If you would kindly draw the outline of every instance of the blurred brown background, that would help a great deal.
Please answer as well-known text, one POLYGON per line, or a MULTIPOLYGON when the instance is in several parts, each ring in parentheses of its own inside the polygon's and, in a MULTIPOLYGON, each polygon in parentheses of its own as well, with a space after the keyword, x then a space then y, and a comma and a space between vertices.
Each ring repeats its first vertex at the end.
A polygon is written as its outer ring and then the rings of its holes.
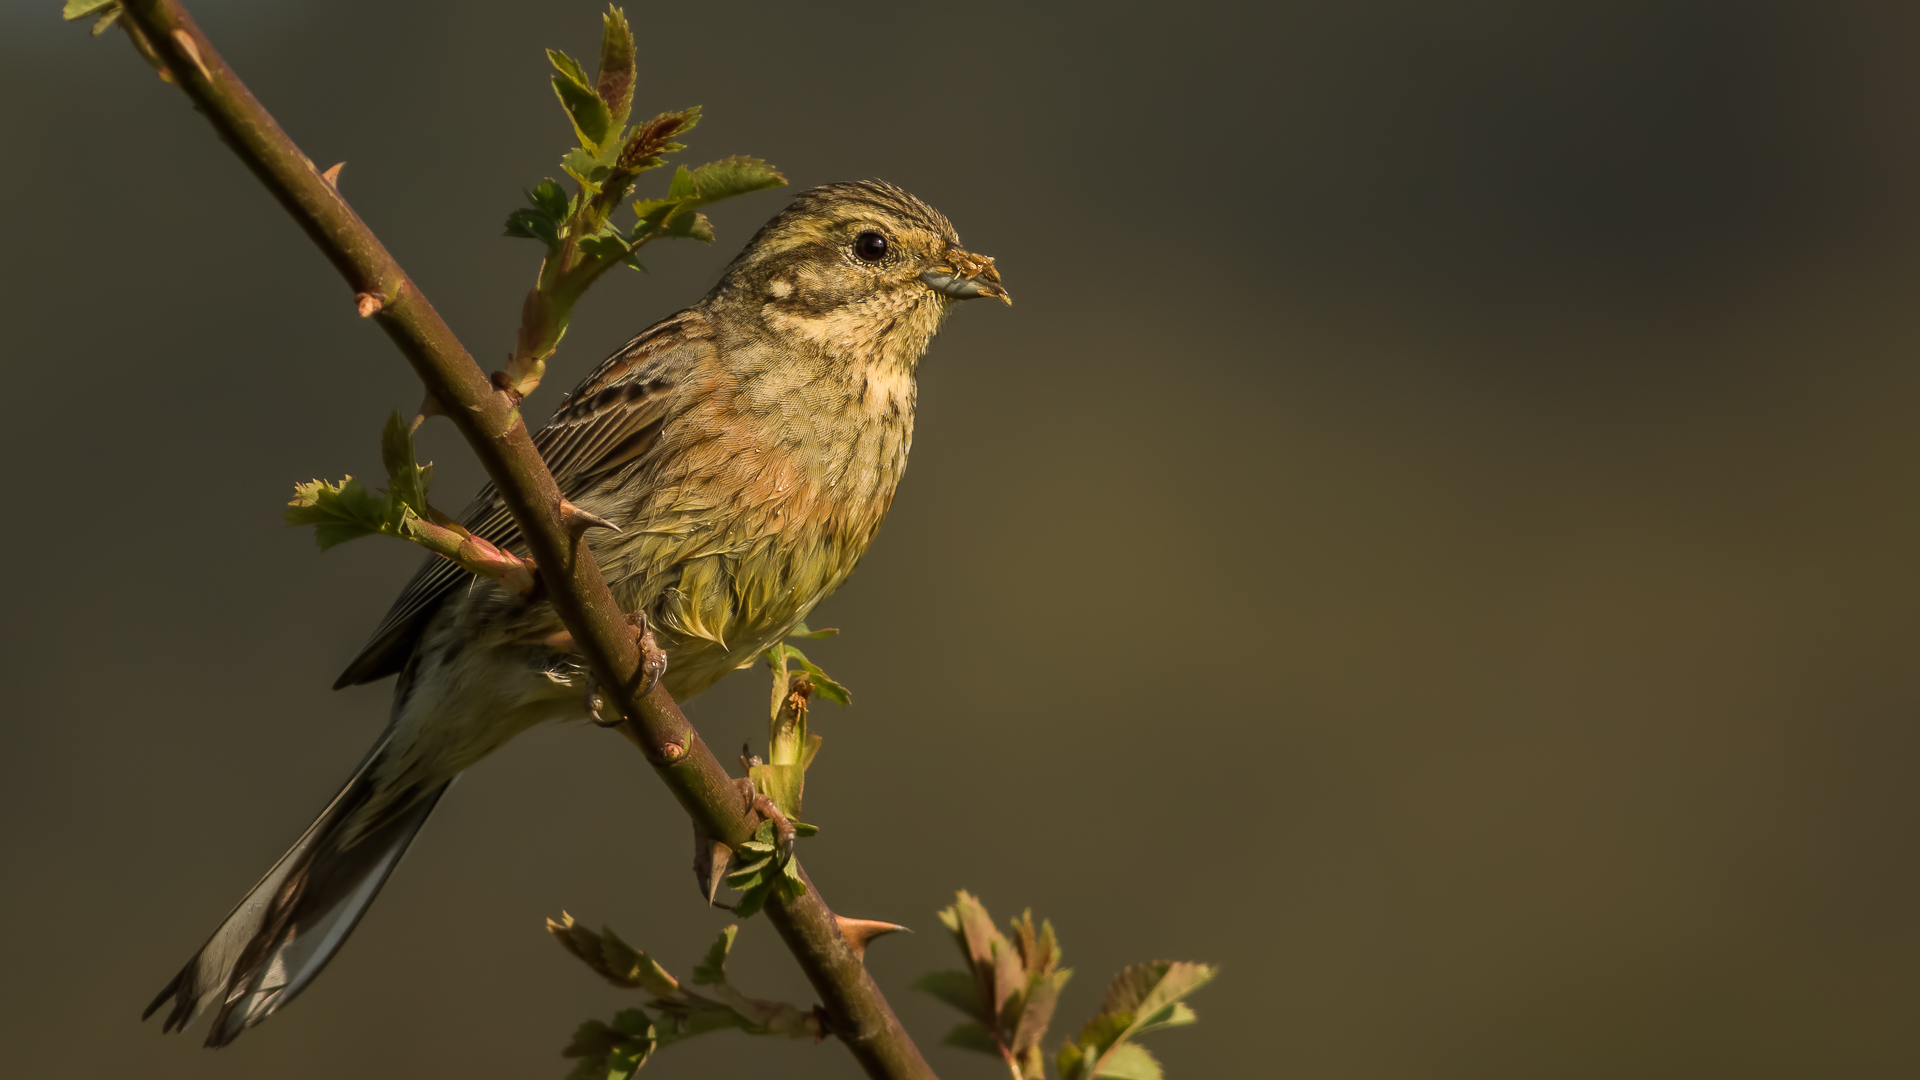
MULTIPOLYGON (((914 465, 877 550, 815 620, 847 631, 812 652, 857 691, 854 709, 824 712, 805 859, 839 909, 920 929, 875 947, 873 969, 944 1077, 1000 1076, 993 1061, 935 1045, 957 1016, 906 984, 956 958, 933 912, 964 886, 1006 917, 1027 906, 1056 920, 1072 967, 1061 1032, 1090 1015, 1115 968, 1153 956, 1224 961, 1225 977, 1195 999, 1202 1025, 1153 1040, 1173 1077, 1876 1077, 1920 1074, 1915 791, 1920 405, 1920 8, 1869 3, 1340 3, 1050 6, 958 4, 631 5, 643 39, 640 110, 705 104, 690 159, 762 154, 800 186, 880 175, 927 197, 1005 270, 1017 307, 960 310, 926 362, 914 465)), ((400 544, 366 541, 322 556, 279 515, 294 480, 377 471, 377 425, 419 388, 325 263, 185 103, 114 37, 57 24, 55 0, 10 0, 0 17, 8 389, 4 755, 0 755, 0 1072, 7 1075, 556 1077, 572 1026, 626 1003, 545 939, 539 920, 566 908, 688 967, 727 916, 696 905, 685 821, 624 741, 582 725, 533 732, 460 783, 342 956, 297 1004, 219 1055, 137 1023, 138 1011, 327 799, 383 723, 387 686, 328 691, 416 561, 400 544)), ((317 162, 348 161, 342 188, 484 360, 503 357, 538 251, 498 224, 569 143, 539 49, 592 50, 597 3, 198 2, 213 39, 317 162)), ((782 195, 722 206, 717 245, 664 250, 587 301, 535 412, 634 331, 699 296, 782 195)), ((850 1075, 842 1050, 718 1035, 667 1052, 646 1075, 850 1075)), ((761 733, 762 681, 741 674, 693 707, 714 746, 761 733)), ((812 1000, 763 920, 751 922, 734 968, 751 991, 812 1000)), ((438 423, 425 439, 450 505, 478 482, 465 449, 438 423)))

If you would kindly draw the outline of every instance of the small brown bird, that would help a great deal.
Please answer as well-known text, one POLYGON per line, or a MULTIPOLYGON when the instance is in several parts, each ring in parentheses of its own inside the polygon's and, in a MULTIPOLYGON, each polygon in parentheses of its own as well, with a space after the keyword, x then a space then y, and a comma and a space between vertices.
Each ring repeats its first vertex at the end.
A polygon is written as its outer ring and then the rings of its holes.
MULTIPOLYGON (((803 193, 755 236, 701 302, 646 329, 589 376, 533 439, 569 500, 620 527, 590 533, 592 550, 624 610, 645 612, 668 656, 665 684, 680 699, 695 695, 778 641, 848 576, 879 530, 906 464, 913 428, 916 365, 956 299, 1008 296, 990 259, 969 254, 945 216, 899 188, 880 181, 827 185, 803 193)), ((291 1000, 319 973, 355 925, 456 775, 537 723, 582 717, 585 674, 575 659, 536 644, 562 628, 549 603, 531 603, 438 559, 422 567, 337 687, 398 675, 388 727, 337 796, 147 1009, 147 1016, 172 1000, 164 1029, 184 1028, 207 1005, 217 1005, 206 1044, 222 1046, 291 1000)), ((519 552, 525 550, 508 510, 486 489, 463 517, 472 532, 519 552)))

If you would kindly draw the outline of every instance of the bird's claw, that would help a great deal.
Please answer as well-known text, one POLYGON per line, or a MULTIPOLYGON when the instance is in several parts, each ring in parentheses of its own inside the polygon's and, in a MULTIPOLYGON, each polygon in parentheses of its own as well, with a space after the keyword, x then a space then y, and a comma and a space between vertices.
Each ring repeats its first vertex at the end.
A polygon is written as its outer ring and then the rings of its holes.
POLYGON ((765 795, 755 791, 752 796, 750 807, 764 819, 773 822, 776 864, 783 869, 793 857, 797 832, 792 823, 773 801, 765 795))
POLYGON ((627 616, 628 624, 634 628, 640 654, 640 668, 641 682, 636 697, 642 697, 649 693, 665 674, 668 662, 666 654, 659 646, 644 612, 635 611, 627 616))

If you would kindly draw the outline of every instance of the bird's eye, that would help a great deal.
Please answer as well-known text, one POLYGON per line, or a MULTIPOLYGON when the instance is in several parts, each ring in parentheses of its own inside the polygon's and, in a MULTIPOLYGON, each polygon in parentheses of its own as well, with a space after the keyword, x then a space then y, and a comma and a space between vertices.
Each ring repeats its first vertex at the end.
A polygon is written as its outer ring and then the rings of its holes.
POLYGON ((877 263, 885 260, 890 248, 890 243, 887 237, 880 232, 868 230, 859 234, 854 240, 854 250, 858 257, 869 263, 877 263))

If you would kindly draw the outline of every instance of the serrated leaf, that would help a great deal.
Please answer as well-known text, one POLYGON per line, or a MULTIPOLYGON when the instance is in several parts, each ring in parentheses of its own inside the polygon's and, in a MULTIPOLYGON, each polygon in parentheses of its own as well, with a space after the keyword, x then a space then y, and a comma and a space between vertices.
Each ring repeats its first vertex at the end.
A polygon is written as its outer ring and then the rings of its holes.
POLYGON ((429 473, 416 463, 412 426, 396 409, 391 414, 382 432, 382 456, 389 480, 388 493, 389 513, 402 507, 422 518, 428 518, 426 477, 429 473))
POLYGON ((696 985, 716 985, 725 981, 725 963, 738 932, 738 925, 730 925, 724 929, 706 954, 702 962, 694 970, 692 978, 696 985))
POLYGON ((1197 1023, 1197 1017, 1191 1007, 1182 1002, 1174 1002, 1143 1020, 1139 1021, 1129 1034, 1130 1039, 1154 1031, 1197 1023))
MULTIPOLYGON (((583 78, 570 77, 562 67, 562 73, 552 77, 554 89, 573 125, 581 147, 597 155, 610 132, 611 114, 606 104, 583 78)), ((557 60, 554 66, 563 67, 557 60)), ((575 62, 574 69, 577 73, 578 66, 575 62)))
POLYGON ((632 207, 639 220, 634 232, 636 237, 660 228, 678 206, 678 202, 662 199, 635 200, 632 207))
POLYGON ((295 499, 289 502, 284 518, 290 526, 314 526, 316 543, 323 550, 363 536, 379 534, 399 535, 398 524, 387 517, 387 500, 373 496, 350 474, 337 484, 320 480, 295 485, 295 499))
POLYGON ((650 1038, 652 1033, 652 1022, 645 1012, 637 1008, 628 1008, 616 1014, 612 1026, 615 1031, 626 1036, 636 1038, 650 1038))
POLYGON ((561 169, 569 176, 582 185, 589 195, 596 194, 599 190, 596 176, 603 179, 607 171, 605 167, 599 164, 597 156, 593 151, 585 148, 573 148, 560 161, 561 169))
POLYGON ((604 23, 598 74, 594 84, 596 92, 610 111, 610 130, 617 131, 624 126, 631 109, 635 77, 634 44, 632 33, 624 13, 616 7, 611 7, 603 17, 604 23))
POLYGON ((683 166, 677 172, 668 197, 683 200, 694 199, 693 205, 703 205, 733 197, 786 184, 786 178, 762 159, 744 156, 733 156, 703 165, 689 172, 683 166), (686 194, 679 194, 684 173, 689 190, 686 194))
POLYGON ((1056 1067, 1061 1076, 1061 1080, 1084 1080, 1083 1069, 1088 1063, 1081 1047, 1075 1043, 1069 1042, 1062 1045, 1056 1055, 1056 1067))
POLYGON ((505 223, 505 235, 513 237, 536 239, 553 248, 559 245, 558 227, 554 220, 538 210, 530 208, 522 208, 511 212, 505 223))
POLYGON ((800 870, 798 858, 789 858, 782 867, 779 886, 785 899, 792 900, 804 895, 808 890, 807 882, 800 870))
POLYGON ((583 88, 589 87, 591 84, 579 62, 563 51, 555 49, 547 49, 546 54, 551 63, 560 74, 583 88))
POLYGON ((557 222, 565 221, 569 217, 571 210, 570 200, 564 189, 550 178, 544 178, 532 190, 526 193, 530 204, 557 222))
POLYGON ((631 246, 617 231, 609 227, 594 235, 583 238, 579 245, 582 251, 595 256, 611 259, 625 259, 631 252, 631 246))
POLYGON ((632 175, 663 164, 662 155, 685 149, 684 145, 674 140, 698 125, 701 109, 696 106, 688 109, 662 113, 636 126, 628 137, 616 159, 615 168, 625 174, 632 175))
POLYGON ((669 219, 661 233, 663 237, 693 239, 703 243, 711 244, 715 238, 710 220, 703 213, 683 211, 669 219))
POLYGON ((733 906, 732 911, 735 916, 742 919, 747 919, 758 913, 764 906, 774 883, 763 880, 760 884, 742 893, 740 898, 733 906))
POLYGON ((602 1057, 611 1049, 624 1041, 624 1037, 603 1022, 596 1020, 583 1022, 576 1030, 568 1045, 562 1052, 562 1057, 602 1057))
POLYGON ((1067 969, 1032 979, 1022 999, 1021 1011, 1014 1023, 1010 1043, 1016 1054, 1023 1054, 1039 1045, 1045 1037, 1056 1009, 1060 991, 1071 977, 1072 971, 1067 969))
POLYGON ((997 1040, 985 1026, 979 1023, 964 1023, 952 1029, 942 1041, 946 1045, 972 1050, 999 1057, 1001 1053, 997 1040))
POLYGON ((1162 962, 1131 966, 1119 974, 1109 988, 1102 1012, 1132 1012, 1143 1023, 1168 1006, 1196 990, 1214 977, 1218 970, 1214 966, 1188 962, 1162 962))
POLYGON ((979 986, 971 973, 950 970, 930 973, 914 981, 911 988, 931 995, 968 1015, 978 1019, 984 1019, 984 1010, 980 999, 979 986))
POLYGON ((1105 1077, 1114 1080, 1164 1080, 1163 1071, 1158 1061, 1144 1048, 1132 1042, 1125 1042, 1111 1049, 1099 1063, 1094 1077, 1105 1077))
POLYGON ((1131 1025, 1132 1017, 1130 1013, 1103 1013, 1091 1020, 1084 1026, 1074 1041, 1090 1054, 1096 1057, 1117 1042, 1131 1025))

